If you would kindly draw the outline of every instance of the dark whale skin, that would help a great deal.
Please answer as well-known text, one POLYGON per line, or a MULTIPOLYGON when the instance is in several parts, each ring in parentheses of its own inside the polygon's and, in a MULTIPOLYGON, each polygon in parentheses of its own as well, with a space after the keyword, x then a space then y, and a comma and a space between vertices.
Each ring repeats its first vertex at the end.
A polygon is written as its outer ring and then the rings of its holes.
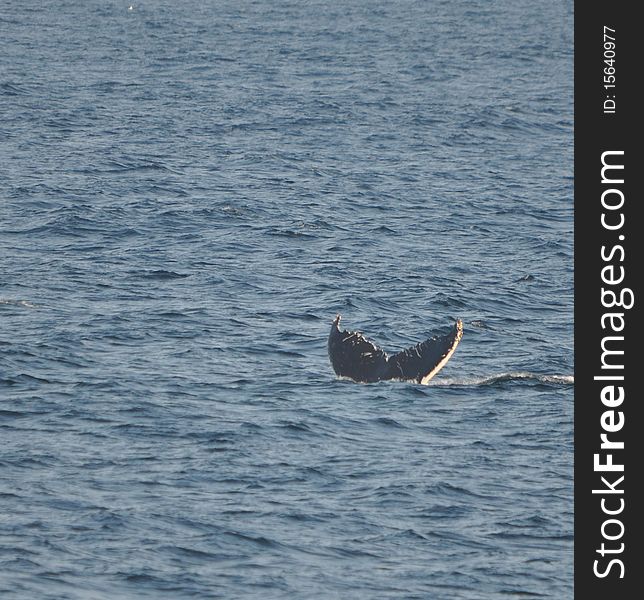
POLYGON ((328 352, 331 364, 337 376, 348 378, 360 383, 370 383, 386 380, 398 380, 426 384, 438 373, 451 357, 463 335, 463 327, 461 319, 457 320, 447 334, 430 338, 412 347, 392 355, 388 354, 358 332, 340 330, 339 325, 342 316, 337 315, 333 322, 328 340, 328 352))

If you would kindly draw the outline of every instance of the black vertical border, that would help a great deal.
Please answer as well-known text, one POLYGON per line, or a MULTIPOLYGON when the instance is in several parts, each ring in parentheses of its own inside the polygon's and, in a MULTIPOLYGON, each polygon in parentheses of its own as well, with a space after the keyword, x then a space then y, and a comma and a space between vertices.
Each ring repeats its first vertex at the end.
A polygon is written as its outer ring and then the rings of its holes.
MULTIPOLYGON (((640 342, 642 330, 640 316, 644 295, 640 284, 644 261, 641 241, 644 236, 644 219, 639 217, 644 199, 640 190, 644 169, 639 140, 644 134, 641 113, 644 108, 644 95, 639 94, 639 80, 644 81, 644 32, 635 14, 637 3, 620 0, 605 2, 577 0, 574 4, 575 13, 574 86, 575 130, 574 150, 575 262, 575 506, 574 575, 575 599, 612 598, 640 598, 644 555, 640 513, 644 511, 644 443, 644 425, 640 417, 644 383, 644 347, 640 342), (594 380, 595 376, 608 374, 601 368, 602 338, 612 333, 602 328, 602 315, 607 312, 624 312, 625 329, 617 335, 623 335, 623 370, 610 372, 622 374, 625 398, 621 406, 612 410, 623 411, 625 423, 621 431, 609 434, 609 438, 624 441, 624 450, 604 450, 602 456, 612 452, 614 464, 624 464, 624 480, 616 488, 623 489, 623 494, 593 494, 591 490, 606 488, 601 479, 602 474, 610 481, 617 479, 616 473, 594 471, 594 454, 601 452, 602 414, 608 409, 601 401, 601 391, 607 382, 594 380), (601 225, 602 208, 601 197, 607 186, 601 179, 602 152, 623 150, 624 184, 617 186, 624 194, 624 227, 610 232, 601 225), (624 267, 625 277, 623 284, 612 288, 628 287, 634 292, 635 302, 631 309, 607 309, 601 303, 601 289, 610 287, 602 282, 601 271, 608 264, 624 267), (615 30, 615 89, 604 87, 604 25, 615 30), (610 518, 621 520, 624 527, 623 538, 607 541, 602 534, 602 525, 610 518), (621 252, 616 252, 613 261, 607 262, 601 256, 602 244, 607 250, 619 244, 624 248, 625 258, 620 262, 621 252), (624 564, 623 578, 620 564, 614 563, 604 578, 594 572, 595 559, 600 561, 598 571, 605 574, 612 557, 624 564), (617 515, 607 515, 602 509, 602 497, 607 508, 616 510, 624 499, 623 511, 617 515), (601 543, 607 548, 616 549, 623 543, 623 552, 601 556, 601 543), (615 99, 615 114, 604 113, 604 100, 615 99)), ((610 522, 603 530, 612 536, 619 535, 620 526, 610 522)), ((617 218, 617 211, 608 216, 617 218)))

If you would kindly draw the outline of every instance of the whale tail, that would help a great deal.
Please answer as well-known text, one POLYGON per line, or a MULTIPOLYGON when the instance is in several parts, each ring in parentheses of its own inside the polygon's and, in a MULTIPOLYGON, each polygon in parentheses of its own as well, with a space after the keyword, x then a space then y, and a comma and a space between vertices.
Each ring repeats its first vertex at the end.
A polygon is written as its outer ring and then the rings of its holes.
POLYGON ((333 369, 338 376, 347 377, 358 382, 368 383, 383 380, 394 380, 411 381, 421 384, 427 384, 445 365, 450 359, 463 335, 463 327, 461 319, 457 320, 447 334, 433 337, 412 347, 390 355, 359 333, 345 330, 341 331, 339 327, 341 316, 337 315, 333 322, 328 341, 328 352, 333 369))

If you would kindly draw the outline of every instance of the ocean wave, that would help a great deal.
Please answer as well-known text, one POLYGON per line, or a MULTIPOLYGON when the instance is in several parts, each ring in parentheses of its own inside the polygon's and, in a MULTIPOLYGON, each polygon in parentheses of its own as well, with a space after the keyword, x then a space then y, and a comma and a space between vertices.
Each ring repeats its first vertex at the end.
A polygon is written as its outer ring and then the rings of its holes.
POLYGON ((26 300, 16 299, 0 298, 0 305, 18 306, 28 308, 36 308, 36 305, 26 300))
POLYGON ((525 382, 541 384, 568 385, 574 385, 574 375, 544 374, 520 371, 522 372, 508 372, 485 376, 476 376, 460 378, 456 377, 452 378, 445 378, 433 381, 428 385, 439 386, 490 386, 510 382, 514 383, 519 382, 525 382))

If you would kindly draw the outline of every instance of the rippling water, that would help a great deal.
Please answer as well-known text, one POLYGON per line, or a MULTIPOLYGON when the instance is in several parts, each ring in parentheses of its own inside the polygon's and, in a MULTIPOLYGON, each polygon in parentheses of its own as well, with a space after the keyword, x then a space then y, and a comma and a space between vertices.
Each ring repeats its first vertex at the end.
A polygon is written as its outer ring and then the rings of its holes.
POLYGON ((572 179, 572 3, 513 1, 196 2, 30 1, 0 5, 0 595, 7 599, 210 598, 568 598, 572 596, 572 405, 573 398, 572 179), (463 318, 465 336, 450 362, 429 386, 385 382, 366 386, 336 379, 326 356, 326 336, 338 311, 349 329, 360 329, 391 351, 409 346, 463 318))

